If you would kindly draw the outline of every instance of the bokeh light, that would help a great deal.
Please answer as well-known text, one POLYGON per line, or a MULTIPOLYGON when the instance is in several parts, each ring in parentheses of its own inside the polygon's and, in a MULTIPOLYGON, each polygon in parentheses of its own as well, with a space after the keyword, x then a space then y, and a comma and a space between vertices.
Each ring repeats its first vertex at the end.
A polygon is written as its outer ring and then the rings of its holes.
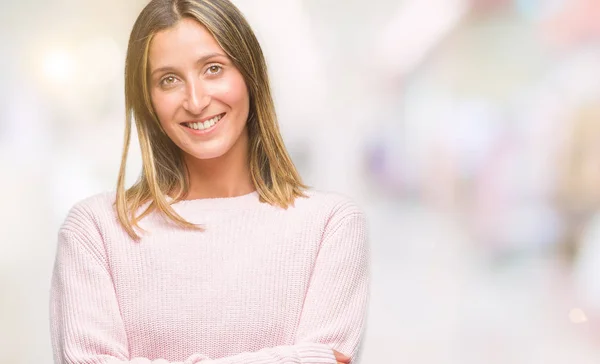
POLYGON ((43 75, 45 76, 46 80, 58 86, 65 86, 71 84, 76 81, 76 71, 78 65, 75 58, 71 52, 63 49, 56 49, 50 51, 43 56, 42 66, 43 68, 43 75))
MULTIPOLYGON (((478 364, 593 364, 600 356, 600 0, 583 0, 234 0, 254 27, 267 58, 281 129, 291 154, 307 184, 323 190, 334 190, 353 197, 367 212, 372 250, 372 297, 361 363, 478 364)), ((115 188, 124 128, 123 71, 129 30, 147 0, 85 2, 74 0, 0 1, 1 78, 8 85, 0 89, 0 160, 5 172, 0 179, 0 247, 0 363, 22 364, 47 363, 51 357, 48 318, 48 293, 58 228, 71 205, 90 195, 115 188)), ((130 185, 140 173, 141 159, 134 133, 127 178, 130 185)))

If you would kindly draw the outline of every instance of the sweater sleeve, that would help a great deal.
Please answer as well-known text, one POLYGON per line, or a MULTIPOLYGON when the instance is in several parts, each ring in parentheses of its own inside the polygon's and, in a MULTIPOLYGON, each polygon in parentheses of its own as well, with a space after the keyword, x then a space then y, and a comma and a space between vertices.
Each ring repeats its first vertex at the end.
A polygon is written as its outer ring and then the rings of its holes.
POLYGON ((54 360, 58 364, 115 364, 120 363, 143 364, 149 363, 158 364, 194 364, 207 357, 196 355, 180 362, 168 362, 160 359, 152 361, 144 358, 130 358, 126 330, 122 319, 102 236, 96 218, 85 205, 79 204, 71 210, 58 234, 58 242, 51 282, 50 297, 50 329, 54 360))
POLYGON ((84 211, 73 209, 59 233, 57 252, 51 284, 50 300, 51 334, 55 364, 280 364, 336 364, 332 348, 352 357, 356 356, 364 322, 368 286, 365 221, 362 214, 353 213, 340 219, 332 219, 325 232, 320 251, 316 260, 306 297, 294 345, 279 346, 212 360, 199 352, 181 361, 171 362, 162 359, 130 358, 126 332, 121 315, 102 239, 94 220, 84 211))
POLYGON ((296 342, 308 342, 323 343, 350 357, 352 364, 357 362, 364 332, 366 327, 367 310, 370 290, 370 251, 368 243, 367 224, 364 213, 354 204, 346 203, 333 214, 325 230, 320 250, 316 260, 301 316, 296 342))
POLYGON ((351 364, 358 364, 359 352, 365 327, 370 287, 369 275, 370 261, 365 214, 354 204, 347 202, 335 210, 325 229, 321 245, 313 270, 303 307, 294 345, 262 350, 254 353, 243 353, 235 356, 205 361, 201 364, 336 364, 331 348, 351 357, 351 364))

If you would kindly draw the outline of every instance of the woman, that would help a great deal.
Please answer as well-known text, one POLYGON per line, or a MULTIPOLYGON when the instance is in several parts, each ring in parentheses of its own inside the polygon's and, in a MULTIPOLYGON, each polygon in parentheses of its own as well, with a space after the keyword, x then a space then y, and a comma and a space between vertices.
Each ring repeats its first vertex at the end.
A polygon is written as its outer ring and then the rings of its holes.
POLYGON ((125 85, 127 119, 125 145, 116 194, 103 193, 81 201, 72 208, 60 230, 51 291, 51 334, 56 363, 135 363, 272 364, 279 363, 330 364, 355 362, 364 329, 368 294, 368 250, 364 213, 346 197, 307 189, 301 182, 279 134, 263 54, 254 34, 240 12, 227 0, 152 0, 140 14, 132 30, 126 58, 125 85), (126 161, 133 117, 136 123, 143 159, 143 171, 138 181, 129 190, 124 187, 126 161))

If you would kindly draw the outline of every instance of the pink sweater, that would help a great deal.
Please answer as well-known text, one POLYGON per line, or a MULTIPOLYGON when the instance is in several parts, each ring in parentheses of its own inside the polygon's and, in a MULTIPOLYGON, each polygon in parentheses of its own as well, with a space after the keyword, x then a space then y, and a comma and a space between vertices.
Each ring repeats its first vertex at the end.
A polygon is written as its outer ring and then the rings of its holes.
POLYGON ((205 232, 180 229, 155 212, 139 224, 148 232, 140 242, 133 241, 119 225, 113 205, 114 193, 96 195, 76 204, 69 213, 59 232, 57 253, 51 286, 51 334, 55 363, 216 364, 336 364, 332 348, 356 359, 364 330, 369 290, 369 254, 364 213, 348 199, 340 195, 310 190, 308 198, 297 199, 294 207, 285 210, 259 202, 257 192, 237 197, 182 201, 173 205, 174 209, 190 222, 204 224, 205 232))

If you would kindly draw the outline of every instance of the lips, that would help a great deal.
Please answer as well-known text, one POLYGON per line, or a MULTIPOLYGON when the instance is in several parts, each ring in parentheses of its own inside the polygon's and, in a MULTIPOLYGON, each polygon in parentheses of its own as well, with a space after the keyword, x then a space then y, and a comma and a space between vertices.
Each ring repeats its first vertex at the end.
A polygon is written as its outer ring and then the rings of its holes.
POLYGON ((187 121, 180 124, 191 129, 198 130, 204 130, 209 128, 213 126, 219 122, 225 115, 226 113, 216 115, 195 121, 187 121))

